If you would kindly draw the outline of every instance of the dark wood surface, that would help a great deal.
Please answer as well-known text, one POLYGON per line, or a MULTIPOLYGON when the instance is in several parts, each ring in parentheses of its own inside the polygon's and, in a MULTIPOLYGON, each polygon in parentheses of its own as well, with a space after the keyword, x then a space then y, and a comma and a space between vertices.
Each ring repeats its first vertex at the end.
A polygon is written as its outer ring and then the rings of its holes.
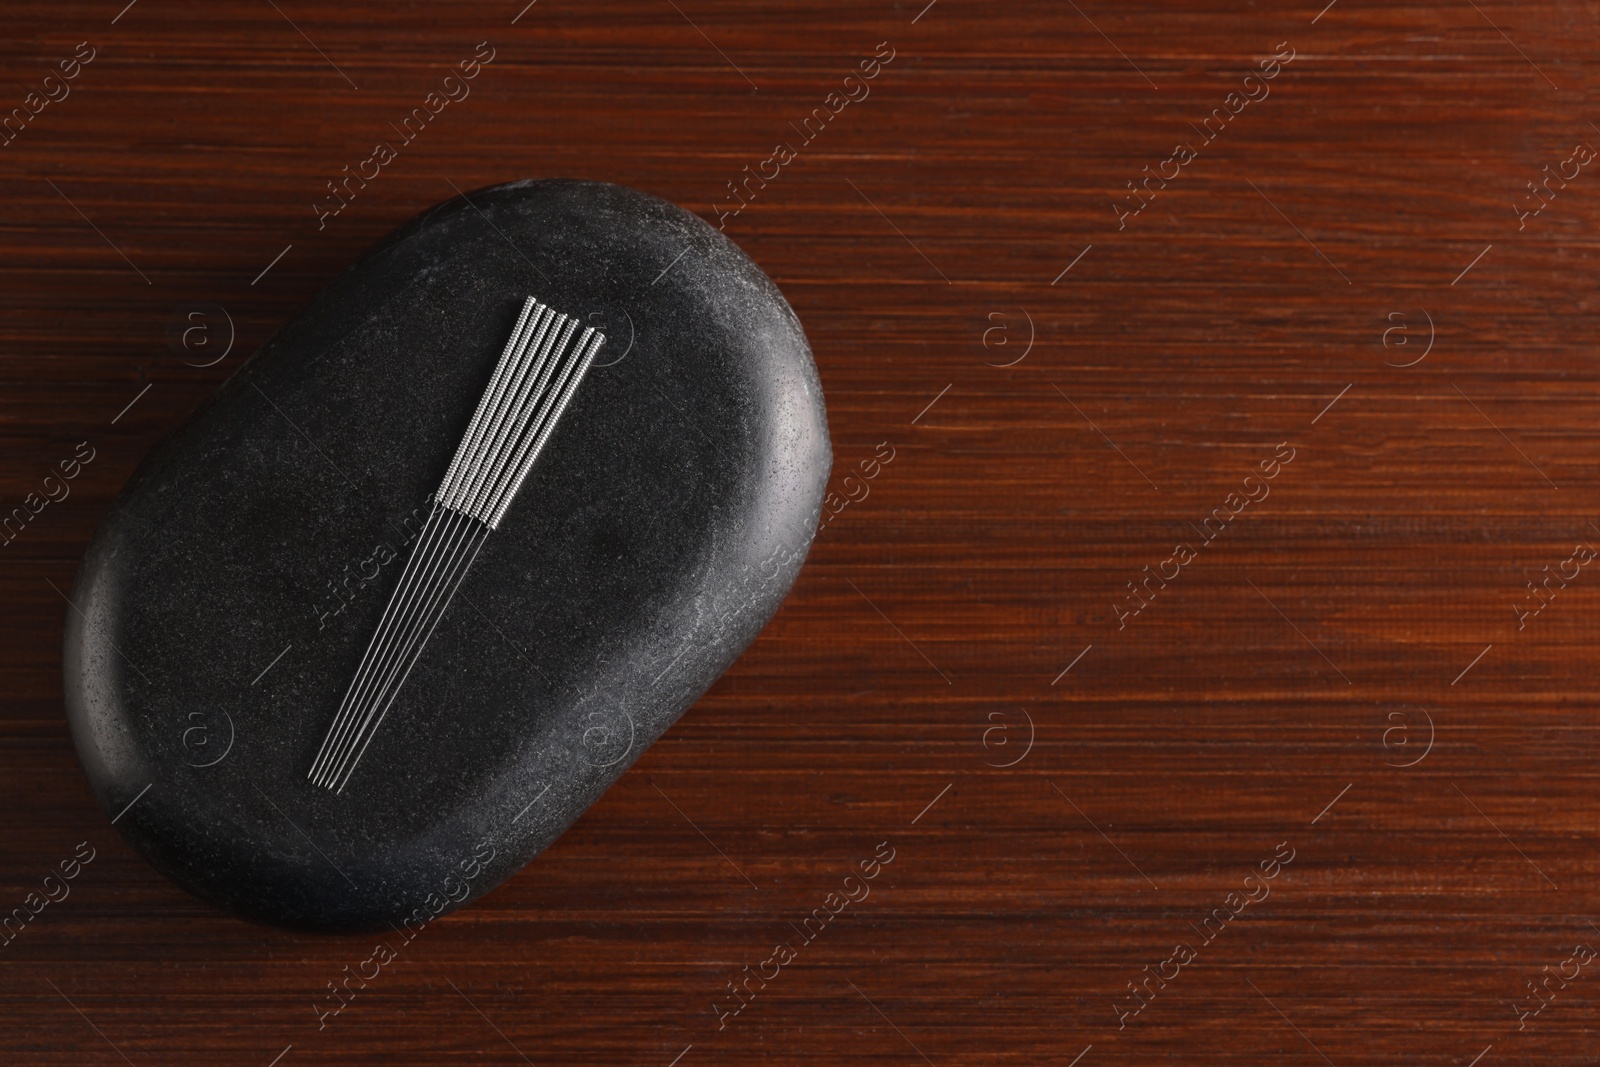
POLYGON ((1600 7, 1586 2, 1151 4, 745 4, 706 0, 318 4, 303 0, 27 2, 4 8, 0 110, 15 107, 85 40, 96 56, 0 153, 0 510, 10 511, 85 440, 96 456, 0 555, 0 912, 19 906, 84 841, 96 857, 0 954, 0 1061, 9 1064, 1031 1064, 1578 1064, 1600 1052, 1600 974, 1578 961, 1600 945, 1595 776, 1600 572, 1567 560, 1600 544, 1596 259, 1600 166, 1565 162, 1600 138, 1590 100, 1600 7), (126 848, 88 793, 64 724, 59 676, 64 597, 88 538, 140 458, 335 273, 402 220, 459 190, 526 176, 583 176, 636 186, 715 219, 730 182, 760 165, 881 41, 895 57, 726 228, 782 286, 810 334, 827 393, 840 500, 862 487, 842 479, 886 441, 894 457, 821 532, 792 596, 750 651, 559 843, 478 905, 431 926, 323 1026, 326 989, 384 939, 300 936, 245 924, 187 897, 126 848), (351 204, 319 230, 313 205, 483 40, 496 58, 351 204), (793 928, 885 841, 895 859, 808 944, 793 928), (1196 128, 1282 41, 1295 57, 1208 143, 1196 128), (1283 444, 1294 455, 1209 545, 1195 529, 1283 444), (1198 154, 1121 230, 1114 203, 1181 142, 1198 154), (1264 860, 1277 875, 1210 942, 1197 928, 1264 860), (727 984, 768 961, 780 939, 803 947, 736 1017, 727 984), (1129 988, 1183 943, 1195 953, 1135 1017, 1129 988), (1187 543, 1195 556, 1133 616, 1129 588, 1187 543), (1546 569, 1578 574, 1521 624, 1546 569), (1535 217, 1528 183, 1574 167, 1535 217))

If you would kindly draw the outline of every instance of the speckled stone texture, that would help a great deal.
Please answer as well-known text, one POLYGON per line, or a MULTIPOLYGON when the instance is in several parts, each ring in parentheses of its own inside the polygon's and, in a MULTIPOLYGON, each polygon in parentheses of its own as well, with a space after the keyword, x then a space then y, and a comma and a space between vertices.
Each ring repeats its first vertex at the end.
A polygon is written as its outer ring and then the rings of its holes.
POLYGON ((182 886, 246 917, 303 928, 339 931, 421 924, 491 889, 546 848, 726 670, 776 611, 807 555, 832 457, 820 384, 801 325, 773 283, 728 239, 685 210, 621 186, 565 180, 509 183, 446 202, 401 228, 330 285, 144 462, 98 530, 78 575, 65 637, 65 700, 79 754, 102 805, 131 844, 182 886), (608 341, 510 511, 486 544, 343 794, 310 784, 306 772, 385 605, 465 426, 528 294, 605 331, 608 341))

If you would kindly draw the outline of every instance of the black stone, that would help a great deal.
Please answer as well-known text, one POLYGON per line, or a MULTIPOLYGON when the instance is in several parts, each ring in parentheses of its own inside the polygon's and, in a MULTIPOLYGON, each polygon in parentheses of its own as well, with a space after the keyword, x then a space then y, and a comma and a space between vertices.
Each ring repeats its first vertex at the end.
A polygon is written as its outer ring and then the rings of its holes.
POLYGON ((776 611, 807 554, 832 459, 819 380, 800 324, 774 284, 732 242, 685 210, 627 188, 575 180, 510 183, 443 203, 399 229, 328 287, 145 460, 97 532, 78 575, 65 636, 65 699, 79 754, 98 798, 127 840, 182 887, 247 917, 303 928, 339 931, 419 924, 491 889, 546 848, 726 670, 776 611), (343 794, 309 782, 307 772, 527 294, 603 329, 609 339, 512 507, 481 553, 343 794))

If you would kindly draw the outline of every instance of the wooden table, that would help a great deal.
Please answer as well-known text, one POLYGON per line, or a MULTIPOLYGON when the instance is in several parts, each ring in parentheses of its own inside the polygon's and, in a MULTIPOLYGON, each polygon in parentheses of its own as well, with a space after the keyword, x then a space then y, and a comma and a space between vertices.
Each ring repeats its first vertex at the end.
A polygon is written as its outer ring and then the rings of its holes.
POLYGON ((20 907, 65 860, 77 875, 0 953, 0 1060, 7 1064, 996 1064, 1582 1064, 1600 1052, 1594 774, 1600 531, 1596 258, 1595 4, 1544 3, 984 4, 958 0, 755 7, 721 0, 442 3, 20 1, 6 5, 0 109, 17 108, 0 152, 0 506, 20 507, 65 460, 94 456, 3 548, 0 909, 20 907), (139 459, 370 242, 458 189, 555 174, 632 184, 720 222, 782 286, 810 334, 830 404, 836 508, 786 606, 736 667, 554 847, 478 905, 430 927, 334 1016, 326 988, 373 955, 374 939, 301 936, 244 924, 186 896, 125 847, 89 795, 62 716, 59 648, 65 596, 88 538, 139 459), (493 60, 348 204, 329 190, 482 43, 493 60))

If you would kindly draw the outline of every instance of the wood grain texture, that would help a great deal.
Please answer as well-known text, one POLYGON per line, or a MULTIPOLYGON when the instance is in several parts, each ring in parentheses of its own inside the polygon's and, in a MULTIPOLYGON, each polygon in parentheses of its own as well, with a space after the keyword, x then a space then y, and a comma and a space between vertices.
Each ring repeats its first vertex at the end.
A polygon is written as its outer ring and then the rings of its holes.
POLYGON ((1529 187, 1600 136, 1591 102, 1600 12, 1594 3, 1023 3, 738 4, 729 0, 416 2, 20 0, 4 9, 0 114, 87 40, 96 57, 0 151, 0 512, 17 507, 84 440, 96 455, 76 480, 0 551, 0 911, 18 906, 84 840, 96 857, 0 954, 0 1060, 7 1064, 955 1064, 1565 1064, 1591 1063, 1600 1043, 1600 978, 1587 968, 1539 1001, 1527 988, 1600 939, 1596 861, 1600 573, 1581 566, 1539 612, 1527 587, 1600 538, 1596 266, 1600 172, 1550 182, 1539 214, 1529 187), (298 936, 241 923, 186 896, 125 848, 84 787, 60 706, 60 633, 76 563, 115 493, 147 450, 368 244, 441 198, 515 177, 576 176, 630 184, 717 219, 716 208, 883 41, 895 57, 725 228, 781 285, 809 332, 827 392, 840 500, 862 488, 842 479, 886 441, 895 454, 820 534, 792 597, 746 656, 555 847, 477 906, 430 926, 335 1016, 318 1019, 328 985, 372 955, 375 939, 298 936), (483 40, 496 57, 346 208, 320 228, 313 205, 483 40), (808 944, 794 928, 884 841, 895 859, 808 944), (1295 858, 1209 942, 1198 928, 1283 842, 1295 858), (1183 142, 1196 153, 1121 229, 1114 204, 1183 142), (781 940, 799 952, 735 1017, 727 983, 761 967, 781 940), (1182 942, 1195 956, 1119 1025, 1137 982, 1182 942), (1195 555, 1133 616, 1128 583, 1173 566, 1180 543, 1195 555), (1228 502, 1282 443, 1294 452, 1255 503, 1228 502), (1265 86, 1210 139, 1196 127, 1232 94, 1265 86), (1208 545, 1195 528, 1218 507, 1242 509, 1208 545), (1280 48, 1295 54, 1268 84, 1243 79, 1280 48))

